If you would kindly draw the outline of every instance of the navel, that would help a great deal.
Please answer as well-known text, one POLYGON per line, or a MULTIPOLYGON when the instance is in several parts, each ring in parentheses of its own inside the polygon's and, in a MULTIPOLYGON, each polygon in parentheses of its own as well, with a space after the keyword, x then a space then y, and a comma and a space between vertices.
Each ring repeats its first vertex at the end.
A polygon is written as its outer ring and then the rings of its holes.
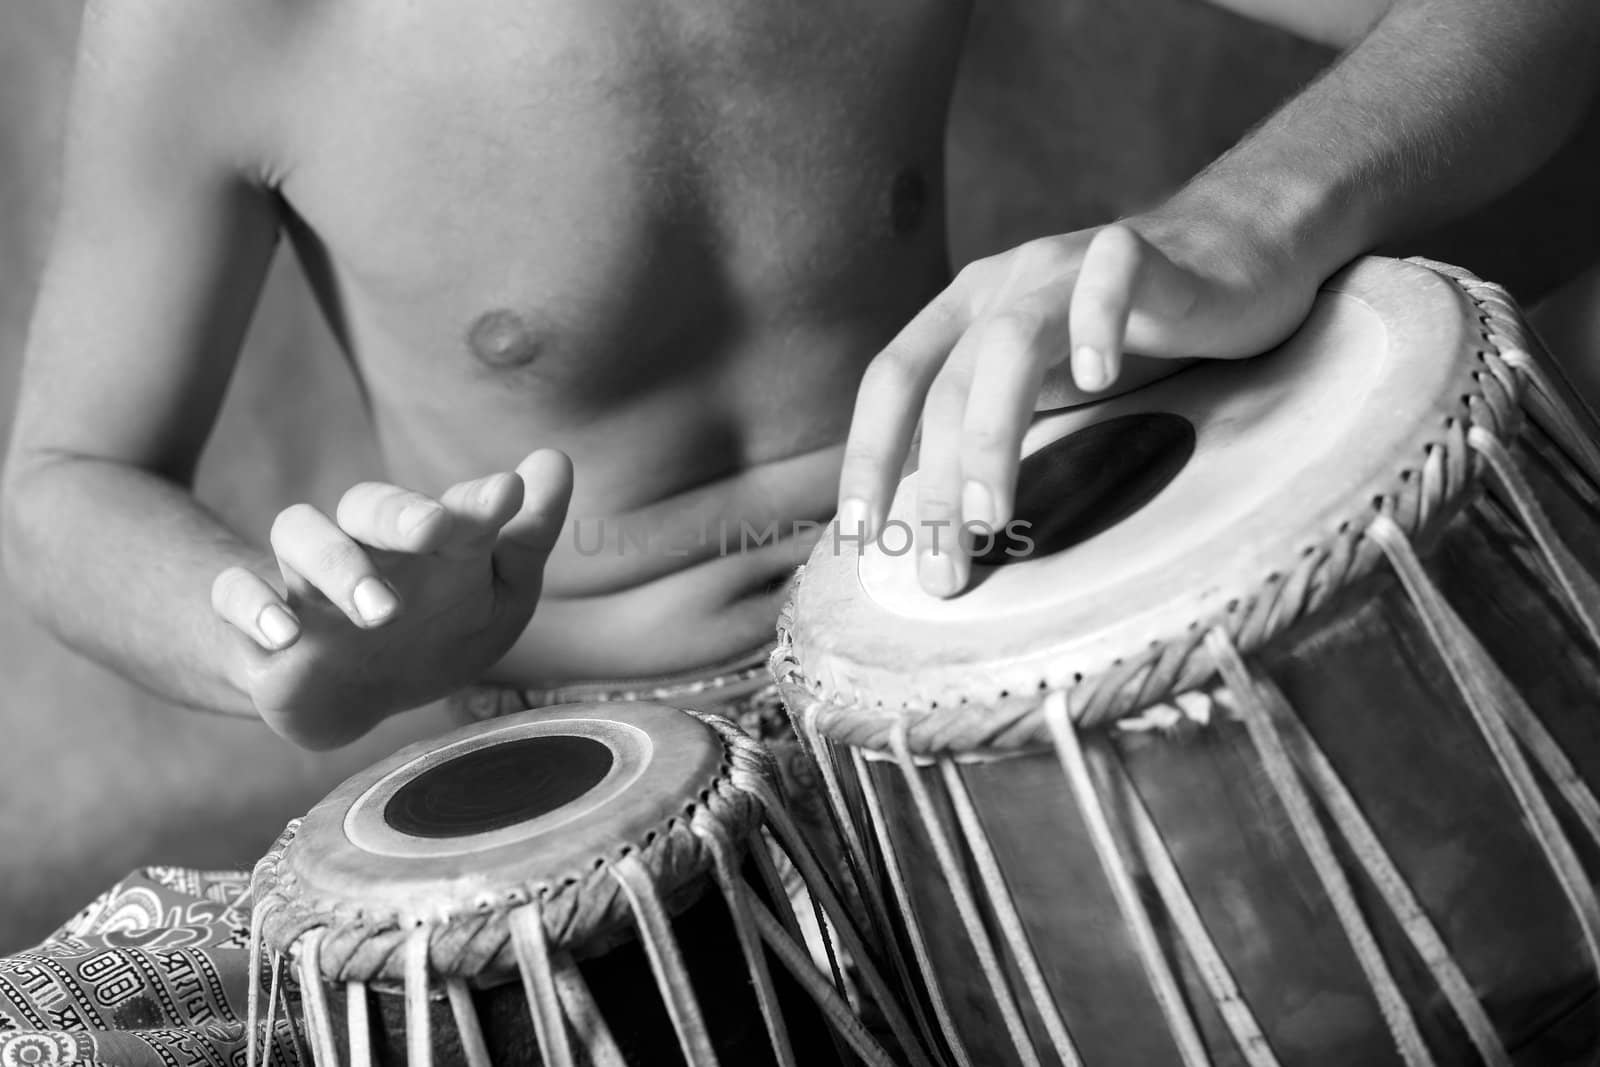
POLYGON ((890 191, 890 223, 892 232, 897 236, 907 236, 919 228, 926 213, 928 197, 927 181, 921 170, 913 167, 901 171, 893 180, 890 191))
POLYGON ((522 367, 532 363, 543 347, 541 338, 523 317, 510 310, 496 309, 485 313, 474 322, 468 334, 468 345, 474 356, 484 365, 498 369, 522 367))

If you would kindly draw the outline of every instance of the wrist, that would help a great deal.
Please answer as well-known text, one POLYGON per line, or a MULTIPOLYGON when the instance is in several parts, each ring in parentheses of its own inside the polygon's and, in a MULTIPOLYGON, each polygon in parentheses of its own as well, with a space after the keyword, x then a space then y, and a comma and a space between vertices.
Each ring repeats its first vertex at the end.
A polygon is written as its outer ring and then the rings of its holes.
POLYGON ((1214 272, 1222 260, 1249 279, 1277 278, 1279 284, 1315 287, 1370 246, 1358 206, 1345 190, 1300 175, 1264 173, 1242 177, 1222 172, 1203 173, 1148 216, 1157 241, 1196 268, 1214 272))

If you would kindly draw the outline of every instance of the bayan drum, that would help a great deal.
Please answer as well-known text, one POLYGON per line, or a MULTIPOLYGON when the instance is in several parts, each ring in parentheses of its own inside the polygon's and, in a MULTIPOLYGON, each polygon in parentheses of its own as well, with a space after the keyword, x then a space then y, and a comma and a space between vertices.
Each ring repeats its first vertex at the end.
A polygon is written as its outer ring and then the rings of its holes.
POLYGON ((848 1049, 867 1063, 892 1063, 850 1009, 836 963, 832 981, 807 956, 773 863, 774 848, 794 862, 887 1022, 906 1032, 833 893, 783 810, 770 762, 758 745, 725 720, 650 704, 560 706, 478 724, 405 750, 351 779, 286 830, 253 874, 251 1034, 269 1035, 268 1060, 289 1016, 293 1043, 318 1063, 594 1064, 798 1064, 842 1062, 848 1049), (287 994, 298 985, 299 1011, 287 994))
POLYGON ((979 545, 971 590, 945 601, 921 593, 909 544, 912 493, 904 490, 877 541, 824 539, 798 582, 772 662, 792 711, 816 751, 847 846, 878 918, 891 932, 954 1062, 965 1064, 1197 1065, 1563 1064, 1592 1061, 1600 1035, 1595 989, 1600 933, 1593 877, 1600 868, 1600 591, 1600 470, 1587 417, 1531 342, 1505 293, 1446 267, 1368 258, 1329 281, 1297 336, 1258 360, 1205 365, 1114 400, 1040 418, 1026 438, 1015 524, 979 545))

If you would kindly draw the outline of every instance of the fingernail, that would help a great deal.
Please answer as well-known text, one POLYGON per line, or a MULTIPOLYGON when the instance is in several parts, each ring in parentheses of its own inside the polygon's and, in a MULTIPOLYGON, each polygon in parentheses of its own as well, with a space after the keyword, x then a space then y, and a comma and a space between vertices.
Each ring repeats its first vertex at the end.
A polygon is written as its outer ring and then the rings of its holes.
POLYGON ((1099 390, 1107 384, 1107 368, 1105 359, 1099 351, 1089 346, 1080 346, 1075 352, 1073 362, 1073 373, 1074 379, 1080 388, 1091 391, 1099 390))
POLYGON ((871 535, 866 528, 870 517, 867 503, 859 497, 849 497, 842 502, 839 509, 837 520, 840 532, 848 536, 865 538, 871 535))
POLYGON ((398 599, 391 587, 387 583, 376 577, 368 577, 358 584, 353 593, 353 600, 358 613, 367 624, 375 624, 383 621, 393 614, 399 605, 398 599))
POLYGON ((994 497, 986 485, 977 481, 967 481, 963 489, 962 500, 962 517, 964 523, 977 523, 985 527, 987 531, 993 531, 997 523, 997 517, 994 497))
POLYGON ((438 504, 431 502, 415 502, 405 507, 399 516, 398 525, 401 534, 410 534, 443 510, 438 504))
POLYGON ((263 608, 258 616, 257 625, 260 632, 274 648, 282 648, 293 642, 299 634, 299 628, 295 620, 283 607, 273 604, 263 608))
POLYGON ((920 583, 926 593, 941 597, 954 595, 959 589, 954 556, 948 552, 927 552, 920 556, 918 574, 920 583))

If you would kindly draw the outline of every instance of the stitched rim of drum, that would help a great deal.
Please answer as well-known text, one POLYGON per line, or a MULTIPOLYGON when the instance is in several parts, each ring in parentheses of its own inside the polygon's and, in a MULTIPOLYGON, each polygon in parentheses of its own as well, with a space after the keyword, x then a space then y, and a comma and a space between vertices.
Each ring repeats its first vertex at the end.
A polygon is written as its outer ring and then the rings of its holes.
POLYGON ((879 695, 837 686, 826 668, 809 674, 795 653, 794 612, 800 581, 781 613, 771 669, 793 714, 836 741, 862 748, 888 750, 891 730, 904 721, 911 750, 921 753, 1022 748, 1051 741, 1042 711, 1047 693, 1064 692, 1073 720, 1087 727, 1132 715, 1173 694, 1201 686, 1216 673, 1204 643, 1208 630, 1221 626, 1241 652, 1253 652, 1376 568, 1386 557, 1365 531, 1379 514, 1387 515, 1410 537, 1425 536, 1443 516, 1450 515, 1480 481, 1480 462, 1466 443, 1467 432, 1476 425, 1504 438, 1512 437, 1521 417, 1522 382, 1501 353, 1527 350, 1526 329, 1505 292, 1462 269, 1421 258, 1406 259, 1452 282, 1477 312, 1476 366, 1463 379, 1454 412, 1418 438, 1417 447, 1374 489, 1365 506, 1349 514, 1324 541, 1303 546, 1290 566, 1281 559, 1263 562, 1263 577, 1220 612, 1179 623, 1137 655, 1120 658, 1100 673, 1053 678, 1034 669, 1009 673, 997 670, 952 700, 884 701, 879 695), (1420 465, 1408 460, 1417 454, 1426 457, 1420 465))
POLYGON ((594 857, 562 878, 508 886, 492 898, 480 897, 448 912, 411 913, 400 910, 373 911, 310 892, 282 863, 298 832, 301 820, 293 820, 255 867, 251 880, 255 908, 263 912, 262 935, 267 947, 291 955, 303 934, 318 927, 326 930, 319 953, 321 972, 330 982, 403 978, 403 948, 415 929, 429 928, 429 962, 432 973, 466 978, 514 975, 518 966, 508 920, 510 913, 537 900, 550 946, 579 958, 601 952, 635 936, 632 910, 619 882, 609 872, 612 862, 636 854, 670 906, 711 872, 714 858, 690 822, 710 818, 736 842, 747 842, 762 822, 764 810, 757 792, 748 784, 753 776, 770 789, 777 790, 772 757, 733 723, 718 716, 687 710, 683 711, 712 729, 723 744, 724 758, 712 782, 636 843, 594 857))

